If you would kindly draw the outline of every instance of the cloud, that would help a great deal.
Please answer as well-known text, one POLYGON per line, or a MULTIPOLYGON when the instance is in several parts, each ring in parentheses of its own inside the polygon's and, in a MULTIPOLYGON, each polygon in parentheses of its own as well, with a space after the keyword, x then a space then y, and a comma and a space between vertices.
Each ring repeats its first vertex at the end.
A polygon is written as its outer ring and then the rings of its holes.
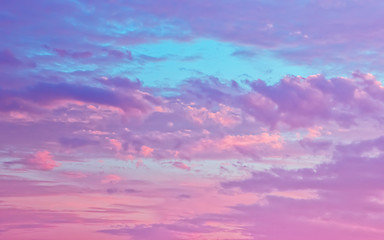
MULTIPOLYGON (((333 135, 341 128, 348 132, 367 121, 371 124, 380 124, 384 108, 382 84, 372 75, 356 72, 349 78, 339 77, 328 79, 321 75, 314 75, 306 78, 299 76, 288 76, 277 83, 268 85, 261 80, 249 81, 239 84, 214 78, 190 80, 171 90, 179 93, 177 96, 162 96, 162 89, 149 87, 143 88, 139 82, 135 82, 122 78, 117 80, 127 88, 113 90, 108 84, 103 87, 95 87, 66 83, 49 83, 37 84, 18 90, 4 90, 0 102, 4 117, 16 131, 36 131, 26 126, 20 126, 21 122, 29 121, 35 124, 42 121, 53 128, 58 127, 64 131, 49 134, 51 141, 55 141, 67 148, 78 148, 81 153, 95 156, 107 154, 123 159, 145 158, 186 160, 199 159, 249 159, 260 160, 288 152, 292 154, 317 153, 324 154, 331 149, 333 135), (301 138, 300 131, 309 131, 305 138, 301 138), (289 134, 295 134, 298 139, 292 139, 289 134)), ((40 133, 42 140, 49 135, 40 133)), ((19 139, 17 134, 10 139, 19 139)), ((39 136, 34 141, 38 143, 39 136)))
POLYGON ((295 0, 189 1, 161 0, 58 1, 37 0, 33 1, 2 1, 0 16, 0 166, 2 174, 0 178, 0 233, 4 239, 21 238, 38 239, 67 238, 66 232, 74 238, 107 239, 264 239, 269 240, 292 239, 328 239, 375 240, 383 238, 383 151, 384 89, 381 79, 383 39, 382 2, 375 0, 295 0), (260 79, 266 68, 287 75, 281 79, 260 79))
POLYGON ((55 168, 60 166, 61 164, 56 162, 50 152, 46 150, 42 150, 44 151, 39 151, 24 158, 23 159, 5 163, 11 165, 18 164, 22 165, 26 168, 29 169, 33 169, 45 171, 53 170, 55 168))
POLYGON ((311 149, 314 153, 318 152, 319 151, 326 150, 332 146, 332 143, 329 141, 322 140, 318 141, 312 140, 308 138, 305 138, 299 141, 300 145, 301 145, 305 148, 311 149))
POLYGON ((189 170, 188 171, 192 169, 187 165, 185 163, 179 162, 174 162, 172 165, 177 168, 185 170, 189 170))
POLYGON ((101 232, 113 235, 128 235, 132 237, 132 239, 138 240, 142 240, 150 238, 163 239, 179 239, 181 235, 187 237, 196 237, 203 233, 208 233, 220 230, 219 228, 215 227, 201 225, 197 222, 185 220, 186 221, 181 221, 171 224, 156 224, 148 226, 142 225, 137 226, 133 227, 128 227, 117 229, 109 229, 101 230, 101 232))
POLYGON ((77 148, 90 145, 96 145, 99 143, 96 141, 87 139, 79 138, 65 138, 65 137, 59 139, 60 145, 61 143, 64 147, 71 148, 77 148))
MULTIPOLYGON (((125 88, 127 91, 123 93, 109 89, 61 82, 62 83, 48 83, 42 82, 17 90, 6 90, 0 89, 1 94, 0 99, 0 111, 6 112, 27 113, 35 114, 39 115, 51 109, 58 109, 72 104, 82 106, 88 106, 85 104, 94 104, 100 106, 116 108, 124 113, 128 116, 141 116, 150 112, 155 105, 157 105, 159 100, 147 93, 134 89, 125 88)), ((127 87, 134 86, 129 84, 127 87)))
POLYGON ((143 2, 136 1, 130 6, 139 11, 163 19, 173 19, 176 27, 182 26, 190 31, 190 35, 195 38, 207 37, 244 45, 248 45, 274 49, 279 55, 297 63, 305 64, 312 63, 320 63, 327 64, 331 62, 341 64, 342 60, 347 65, 352 63, 348 59, 353 59, 366 67, 364 60, 372 63, 379 58, 378 51, 382 46, 380 31, 381 25, 375 21, 380 14, 376 7, 382 3, 374 0, 366 2, 360 1, 315 1, 303 1, 297 0, 283 3, 276 1, 244 1, 235 3, 228 1, 207 4, 203 1, 188 2, 181 5, 175 4, 173 0, 162 2, 163 7, 158 6, 153 0, 147 0, 143 2), (296 15, 294 20, 291 16, 292 12, 296 15), (366 36, 372 36, 367 43, 366 36), (362 21, 362 16, 369 16, 362 21), (344 47, 340 48, 341 43, 344 47))
POLYGON ((16 67, 21 66, 22 62, 15 57, 13 53, 9 50, 2 50, 4 51, 0 51, 0 66, 7 67, 16 67))
POLYGON ((112 174, 104 176, 102 180, 101 181, 102 184, 115 183, 117 183, 121 181, 123 179, 120 176, 112 174))
POLYGON ((58 184, 50 186, 46 185, 47 181, 29 179, 25 178, 18 177, 6 175, 0 175, 0 183, 1 187, 0 194, 3 197, 19 197, 23 198, 37 196, 44 196, 66 194, 72 194, 77 193, 81 191, 78 187, 62 184, 58 184))
POLYGON ((161 240, 172 240, 172 239, 176 240, 177 238, 175 235, 168 231, 163 227, 160 225, 158 226, 149 226, 151 227, 140 226, 133 228, 110 229, 101 230, 101 232, 108 234, 117 235, 129 235, 133 236, 133 239, 138 240, 142 240, 151 238, 155 238, 161 240))
POLYGON ((310 234, 317 233, 315 239, 332 238, 336 237, 358 239, 364 236, 368 239, 378 239, 382 234, 381 227, 384 223, 380 218, 376 218, 383 210, 381 203, 374 201, 376 197, 381 196, 382 178, 380 172, 383 166, 381 156, 367 157, 363 154, 373 148, 379 148, 382 155, 381 143, 382 138, 366 140, 344 145, 339 145, 333 156, 333 162, 320 164, 314 168, 289 170, 283 169, 274 169, 254 172, 250 178, 244 180, 224 182, 222 187, 227 188, 237 187, 245 191, 256 192, 260 194, 265 194, 265 203, 246 206, 239 206, 233 207, 240 211, 240 215, 228 216, 234 220, 238 218, 242 221, 250 223, 253 227, 245 227, 244 231, 255 236, 259 234, 265 234, 271 239, 280 239, 283 235, 293 236, 304 239, 310 234), (297 199, 288 195, 276 197, 274 191, 302 191, 307 189, 315 192, 317 196, 307 199, 297 199), (276 224, 283 229, 277 231, 268 226, 276 224), (259 219, 264 219, 262 226, 256 224, 259 219))

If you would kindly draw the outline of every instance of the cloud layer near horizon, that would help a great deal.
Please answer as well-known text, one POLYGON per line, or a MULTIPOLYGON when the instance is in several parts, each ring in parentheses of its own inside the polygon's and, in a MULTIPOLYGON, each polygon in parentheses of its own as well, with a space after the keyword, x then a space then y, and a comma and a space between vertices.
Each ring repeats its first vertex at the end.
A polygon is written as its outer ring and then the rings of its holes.
POLYGON ((0 238, 9 239, 113 239, 152 240, 211 239, 232 240, 245 239, 286 240, 323 239, 378 240, 384 237, 383 153, 384 133, 381 129, 384 119, 384 89, 381 69, 382 27, 380 22, 382 3, 374 0, 286 1, 152 1, 86 1, 0 1, 0 152, 0 238))
POLYGON ((56 198, 77 199, 76 215, 68 215, 68 222, 45 222, 30 224, 18 219, 16 223, 5 220, 4 234, 13 234, 17 229, 42 228, 48 226, 66 228, 79 221, 90 225, 96 233, 117 236, 130 236, 134 239, 147 239, 158 235, 166 239, 224 238, 219 232, 227 232, 235 239, 258 239, 261 234, 269 239, 280 239, 286 235, 298 236, 304 239, 315 233, 318 239, 336 237, 354 239, 377 239, 382 235, 380 218, 382 195, 381 177, 382 135, 377 129, 383 123, 383 86, 370 74, 355 73, 351 78, 337 78, 327 79, 319 74, 305 78, 290 76, 271 86, 260 80, 241 83, 232 82, 226 83, 215 78, 189 80, 175 89, 142 87, 141 83, 124 79, 127 87, 115 88, 115 79, 103 79, 100 86, 94 87, 68 83, 36 84, 18 89, 2 89, 2 157, 3 161, 2 190, 4 215, 20 211, 20 217, 28 214, 37 219, 41 214, 53 219, 56 214, 68 214, 75 210, 71 206, 43 208, 40 202, 49 202, 56 198), (11 204, 19 209, 11 210, 5 206, 19 197, 35 199, 40 196, 41 200, 11 204), (94 210, 83 200, 95 197, 106 209, 94 210), (96 230, 99 224, 104 225, 110 222, 110 227, 125 223, 124 227, 96 230), (222 199, 223 204, 210 210, 210 203, 216 198, 222 199), (35 209, 35 213, 26 212, 18 205, 35 209), (159 224, 156 216, 166 217, 166 223, 159 224), (94 218, 88 219, 82 211, 91 211, 94 218), (110 217, 100 219, 98 213, 108 213, 110 217), (135 212, 124 221, 126 210, 135 212), (287 230, 274 231, 276 224, 287 230), (142 213, 147 216, 140 221, 142 213))

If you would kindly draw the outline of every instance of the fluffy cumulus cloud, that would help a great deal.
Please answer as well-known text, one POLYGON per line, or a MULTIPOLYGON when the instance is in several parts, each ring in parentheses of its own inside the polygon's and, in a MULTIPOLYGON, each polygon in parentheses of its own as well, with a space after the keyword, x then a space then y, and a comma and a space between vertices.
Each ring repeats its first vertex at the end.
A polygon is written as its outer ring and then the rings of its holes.
POLYGON ((266 1, 262 0, 186 1, 165 0, 53 1, 0 1, 0 173, 0 222, 0 239, 7 239, 107 239, 129 239, 136 240, 159 239, 218 239, 222 240, 253 239, 277 240, 284 239, 325 239, 378 240, 384 238, 383 146, 384 96, 383 73, 381 69, 383 41, 381 18, 383 3, 376 0, 312 0, 266 1))

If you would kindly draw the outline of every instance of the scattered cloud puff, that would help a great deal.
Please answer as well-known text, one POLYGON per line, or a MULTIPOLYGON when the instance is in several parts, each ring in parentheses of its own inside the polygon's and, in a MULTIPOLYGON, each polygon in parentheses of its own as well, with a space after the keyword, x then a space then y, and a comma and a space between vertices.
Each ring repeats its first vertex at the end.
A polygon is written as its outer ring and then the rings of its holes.
POLYGON ((180 162, 174 162, 172 165, 177 168, 185 170, 189 170, 187 171, 191 170, 191 167, 190 167, 184 163, 180 162))
POLYGON ((120 176, 111 174, 106 176, 101 180, 102 185, 103 184, 114 183, 117 183, 121 181, 123 179, 120 176))
POLYGON ((10 162, 6 162, 7 165, 22 165, 23 167, 24 168, 29 169, 33 169, 45 171, 48 171, 60 166, 60 163, 56 162, 53 158, 53 157, 49 151, 43 150, 44 151, 39 151, 26 157, 19 160, 12 161, 10 162))

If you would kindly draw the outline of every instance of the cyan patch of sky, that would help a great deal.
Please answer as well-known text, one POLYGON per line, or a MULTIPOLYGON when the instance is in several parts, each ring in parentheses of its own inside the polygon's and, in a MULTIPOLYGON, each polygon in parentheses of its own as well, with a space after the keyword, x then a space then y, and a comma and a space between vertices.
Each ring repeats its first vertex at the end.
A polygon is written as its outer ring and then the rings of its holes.
POLYGON ((134 73, 135 77, 139 78, 146 86, 174 86, 186 79, 194 77, 214 76, 224 80, 228 80, 261 79, 269 83, 274 83, 278 81, 286 75, 297 75, 306 76, 319 73, 317 69, 308 66, 296 65, 290 63, 276 56, 270 51, 259 49, 250 50, 233 44, 212 40, 202 39, 183 42, 167 41, 163 41, 156 43, 136 45, 133 49, 127 47, 127 50, 131 50, 134 59, 145 55, 157 58, 166 58, 161 61, 146 62, 141 69, 134 73), (241 55, 234 56, 233 53, 237 51, 245 51, 249 53, 248 58, 241 55))
POLYGON ((318 65, 312 66, 295 64, 278 56, 276 52, 266 49, 240 46, 235 44, 206 39, 199 39, 192 41, 176 41, 166 40, 153 43, 130 45, 123 47, 108 45, 102 47, 127 51, 131 51, 133 60, 121 60, 110 58, 106 52, 102 56, 97 54, 85 62, 68 58, 49 59, 55 55, 51 50, 40 49, 28 57, 37 56, 42 60, 33 71, 48 70, 69 74, 78 71, 90 71, 89 80, 100 77, 123 77, 141 80, 145 86, 173 87, 190 78, 205 78, 209 76, 217 77, 222 80, 237 80, 240 84, 242 80, 250 80, 261 79, 270 84, 275 83, 287 75, 300 75, 304 77, 320 73, 327 77, 342 76, 347 76, 356 69, 346 70, 345 65, 336 66, 326 65, 318 65))

